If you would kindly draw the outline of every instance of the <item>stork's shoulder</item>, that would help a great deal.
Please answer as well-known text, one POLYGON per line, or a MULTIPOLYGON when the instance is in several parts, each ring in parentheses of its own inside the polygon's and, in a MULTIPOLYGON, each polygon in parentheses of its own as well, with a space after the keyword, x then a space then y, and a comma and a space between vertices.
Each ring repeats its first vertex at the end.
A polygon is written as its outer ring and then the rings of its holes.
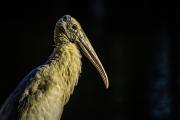
POLYGON ((39 87, 39 83, 40 85, 43 80, 45 76, 44 74, 44 70, 45 72, 47 68, 48 70, 48 66, 47 65, 43 65, 41 66, 40 66, 36 68, 29 72, 29 74, 24 77, 24 78, 19 84, 17 88, 18 91, 23 91, 21 95, 21 99, 22 99, 26 96, 31 95, 35 93, 39 87))
POLYGON ((17 88, 18 89, 24 89, 24 87, 26 87, 32 83, 34 81, 41 77, 42 70, 43 71, 48 68, 47 67, 46 65, 41 65, 43 66, 40 66, 30 71, 23 79, 19 84, 17 88))

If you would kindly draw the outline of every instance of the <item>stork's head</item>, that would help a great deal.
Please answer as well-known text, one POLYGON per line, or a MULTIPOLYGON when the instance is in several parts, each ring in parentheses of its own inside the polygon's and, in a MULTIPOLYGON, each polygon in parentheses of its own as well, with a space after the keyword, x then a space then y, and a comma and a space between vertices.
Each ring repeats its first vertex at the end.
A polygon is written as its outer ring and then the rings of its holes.
POLYGON ((104 83, 107 89, 109 85, 108 78, 104 69, 100 61, 86 35, 82 29, 78 21, 69 15, 66 15, 61 18, 60 18, 56 24, 55 31, 55 45, 62 44, 62 42, 71 42, 77 46, 92 63, 96 68, 100 74, 104 83))

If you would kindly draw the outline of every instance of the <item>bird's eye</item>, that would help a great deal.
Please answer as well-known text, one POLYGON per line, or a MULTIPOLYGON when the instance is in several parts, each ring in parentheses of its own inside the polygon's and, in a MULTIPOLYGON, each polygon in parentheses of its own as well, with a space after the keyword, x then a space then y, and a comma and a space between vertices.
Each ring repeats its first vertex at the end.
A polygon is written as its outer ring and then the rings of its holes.
POLYGON ((77 25, 73 24, 75 25, 72 25, 72 29, 77 30, 77 25))

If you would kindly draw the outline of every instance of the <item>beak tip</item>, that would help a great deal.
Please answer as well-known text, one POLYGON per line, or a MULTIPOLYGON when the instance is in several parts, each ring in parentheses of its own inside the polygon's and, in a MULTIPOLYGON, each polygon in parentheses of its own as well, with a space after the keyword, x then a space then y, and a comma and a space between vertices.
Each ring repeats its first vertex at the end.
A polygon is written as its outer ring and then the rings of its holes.
POLYGON ((106 89, 110 88, 109 87, 109 82, 107 81, 106 80, 105 85, 106 89))

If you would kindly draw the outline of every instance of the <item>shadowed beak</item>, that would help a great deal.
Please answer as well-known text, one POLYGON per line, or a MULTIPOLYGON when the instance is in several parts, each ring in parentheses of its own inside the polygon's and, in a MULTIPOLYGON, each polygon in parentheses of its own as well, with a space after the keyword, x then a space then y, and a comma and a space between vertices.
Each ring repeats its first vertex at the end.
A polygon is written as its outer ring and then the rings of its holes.
POLYGON ((84 54, 91 62, 96 68, 100 74, 104 83, 106 88, 110 87, 109 86, 109 83, 108 78, 106 72, 101 63, 97 55, 92 46, 87 37, 83 31, 81 31, 81 36, 77 42, 78 42, 78 44, 82 50, 84 54))

